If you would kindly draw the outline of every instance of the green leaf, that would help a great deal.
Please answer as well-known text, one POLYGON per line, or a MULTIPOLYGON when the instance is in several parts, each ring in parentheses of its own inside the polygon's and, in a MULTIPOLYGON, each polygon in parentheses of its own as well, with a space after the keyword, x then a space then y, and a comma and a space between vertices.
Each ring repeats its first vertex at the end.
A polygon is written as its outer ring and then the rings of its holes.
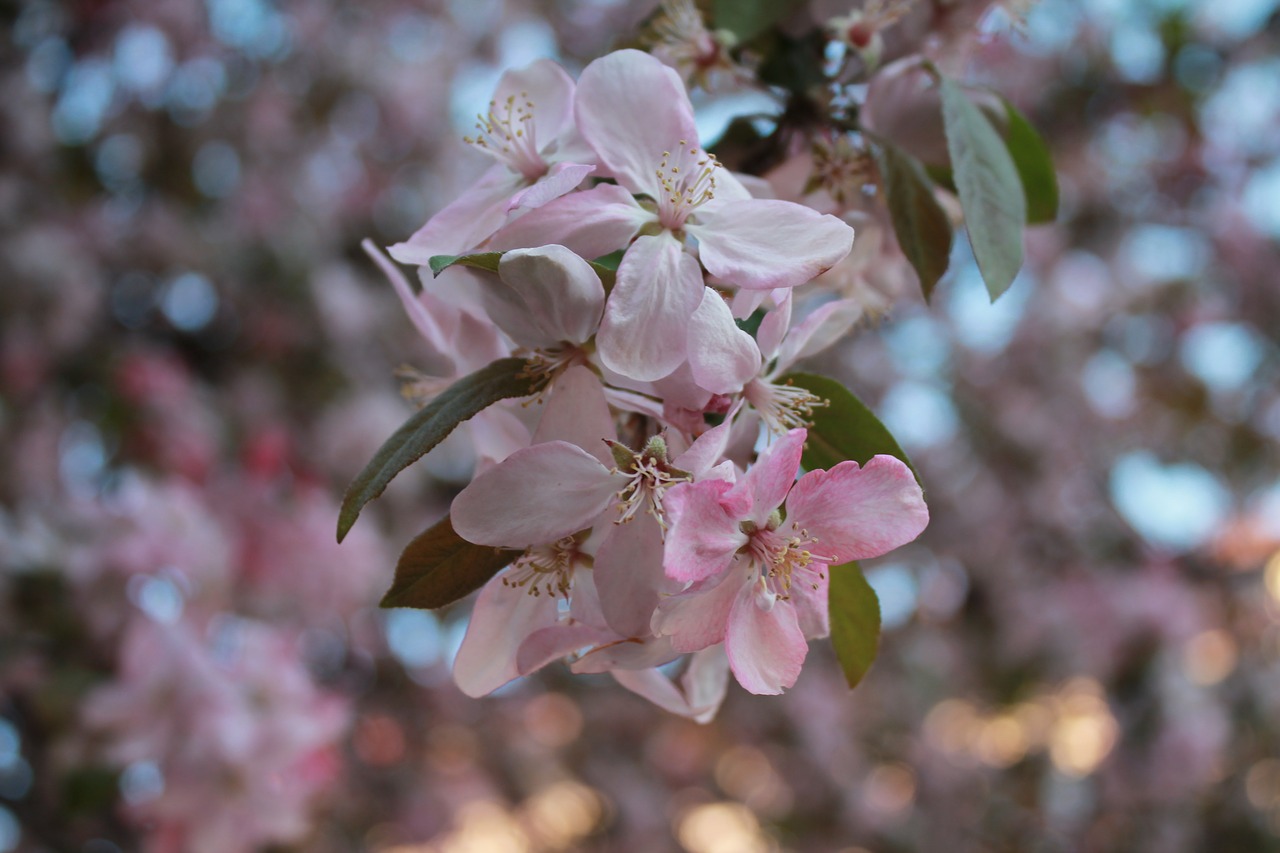
POLYGON ((957 85, 943 76, 939 80, 947 141, 957 188, 974 257, 993 301, 1006 291, 1019 271, 1023 259, 1022 232, 1026 217, 1026 202, 1017 168, 999 133, 957 85))
POLYGON ((387 440, 347 489, 339 515, 337 539, 341 542, 367 503, 380 495, 395 476, 442 441, 457 425, 502 399, 528 396, 534 393, 537 379, 526 374, 526 362, 519 358, 507 358, 495 362, 482 369, 459 380, 414 414, 387 440))
POLYGON ((792 373, 781 380, 806 389, 829 402, 828 406, 814 408, 802 461, 807 470, 826 470, 843 461, 852 460, 862 465, 876 455, 885 454, 898 458, 910 467, 920 483, 920 478, 909 459, 888 430, 867 406, 836 380, 815 374, 792 373))
POLYGON ((713 0, 713 16, 714 28, 731 31, 740 43, 756 37, 783 18, 790 9, 791 0, 713 0))
POLYGON ((1007 113, 1007 127, 1005 142, 1019 175, 1025 195, 1028 223, 1035 224, 1053 222, 1057 215, 1059 196, 1057 180, 1048 146, 1030 122, 1007 100, 1002 99, 1007 113))
POLYGON ((616 272, 625 253, 625 249, 620 249, 600 257, 591 262, 594 267, 611 270, 616 272))
POLYGON ((829 568, 828 606, 832 643, 849 687, 854 688, 862 680, 877 656, 881 624, 880 606, 876 593, 867 582, 857 562, 829 568))
POLYGON ((520 555, 520 551, 477 545, 462 538, 453 529, 450 517, 446 517, 413 539, 402 553, 397 563, 393 584, 379 604, 384 608, 401 607, 432 609, 444 606, 460 599, 481 587, 520 555))
POLYGON ((899 148, 881 139, 873 148, 886 193, 886 199, 898 243, 918 275, 926 299, 931 299, 934 287, 948 268, 953 235, 953 230, 948 216, 935 197, 932 184, 917 160, 899 148))
POLYGON ((442 255, 432 256, 429 260, 429 265, 434 276, 439 276, 445 269, 457 265, 474 268, 496 273, 503 252, 486 252, 458 256, 442 255))

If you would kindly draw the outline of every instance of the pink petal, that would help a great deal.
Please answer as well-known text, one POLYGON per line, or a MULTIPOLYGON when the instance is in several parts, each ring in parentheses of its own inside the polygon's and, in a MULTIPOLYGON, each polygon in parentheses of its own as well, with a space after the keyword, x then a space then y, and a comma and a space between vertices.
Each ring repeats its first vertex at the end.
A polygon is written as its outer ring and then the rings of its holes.
POLYGON ((829 575, 829 567, 813 563, 807 571, 794 572, 790 595, 790 605, 795 609, 801 630, 806 638, 811 639, 826 637, 830 634, 828 599, 829 575))
POLYGON ((548 59, 540 59, 523 68, 505 71, 500 78, 494 93, 494 107, 500 110, 509 97, 521 104, 532 103, 532 129, 538 150, 543 150, 559 137, 573 128, 573 101, 575 84, 563 67, 548 59))
POLYGON ((777 360, 772 369, 772 374, 782 374, 796 362, 822 351, 844 336, 861 317, 864 311, 858 300, 847 299, 829 302, 822 305, 793 328, 783 341, 777 355, 777 360))
POLYGON ((688 702, 673 682, 655 668, 634 670, 615 670, 611 673, 619 684, 666 711, 681 716, 689 717, 693 715, 688 702))
POLYGON ((818 543, 809 550, 830 558, 833 565, 882 555, 916 538, 928 524, 928 511, 920 488, 908 467, 895 457, 880 454, 861 468, 853 461, 842 462, 827 471, 812 471, 805 474, 792 490, 787 502, 788 522, 807 531, 818 543))
POLYGON ((599 355, 608 368, 630 378, 643 381, 656 380, 670 373, 685 360, 688 324, 702 297, 702 277, 697 263, 667 231, 660 235, 639 237, 623 257, 597 339, 599 355))
POLYGON ((553 441, 518 450, 496 466, 476 477, 453 501, 451 515, 455 530, 464 538, 474 543, 499 547, 524 548, 550 543, 588 527, 608 507, 620 485, 599 460, 575 445, 561 441, 553 441))
POLYGON ((512 250, 504 254, 499 264, 499 276, 504 284, 518 295, 526 308, 527 314, 551 341, 580 344, 590 339, 596 332, 604 310, 605 292, 599 277, 587 261, 560 245, 548 245, 537 248, 512 250))
POLYGON ((759 695, 779 694, 795 684, 807 653, 807 643, 798 623, 794 608, 785 602, 778 602, 767 612, 757 605, 754 584, 743 586, 733 602, 728 621, 725 645, 731 668, 739 683, 749 692, 759 695))
POLYGON ((574 573, 570 606, 570 617, 578 623, 598 628, 606 628, 607 624, 604 618, 592 571, 581 570, 574 573))
POLYGON ((655 636, 671 638, 673 648, 682 652, 697 651, 724 641, 731 612, 741 590, 755 587, 746 581, 755 576, 755 570, 747 568, 740 563, 735 565, 719 579, 711 579, 685 592, 662 600, 654 614, 651 627, 655 636))
POLYGON ((689 322, 688 357, 693 377, 699 386, 715 394, 728 394, 740 391, 745 383, 756 376, 761 366, 760 351, 751 335, 737 326, 728 306, 715 290, 704 287, 702 300, 689 322))
POLYGON ((790 296, 790 291, 784 291, 788 294, 779 305, 768 311, 763 318, 757 331, 757 342, 764 361, 769 362, 777 355, 778 349, 791 326, 792 310, 792 300, 790 296))
POLYGON ((795 286, 807 282, 833 266, 849 253, 853 240, 853 229, 834 216, 820 214, 803 206, 785 201, 756 199, 726 202, 717 199, 699 208, 695 215, 699 221, 685 228, 699 240, 699 255, 703 266, 714 275, 740 287, 754 289, 795 286))
POLYGON ((627 190, 612 184, 601 184, 591 189, 567 194, 523 214, 494 235, 485 248, 498 251, 502 250, 558 244, 585 258, 595 258, 625 247, 644 224, 655 220, 655 216, 639 206, 627 190))
POLYGON ((621 185, 630 191, 656 196, 660 188, 655 175, 664 151, 673 150, 683 141, 692 147, 699 145, 692 107, 680 76, 650 55, 636 50, 620 50, 591 62, 580 76, 575 99, 575 114, 580 132, 621 185))
POLYGON ((599 547, 594 564, 594 579, 599 593, 602 610, 608 625, 624 637, 642 637, 650 634, 650 622, 665 584, 663 572, 663 542, 661 529, 652 515, 642 510, 625 523, 615 524, 599 547))
POLYGON ((609 630, 585 625, 557 625, 532 632, 519 647, 515 664, 518 675, 527 675, 548 664, 572 654, 584 648, 616 639, 616 634, 609 630))
POLYGON ((680 582, 696 582, 719 575, 731 565, 738 549, 747 543, 748 537, 740 528, 740 516, 726 510, 723 499, 733 488, 734 484, 720 480, 704 480, 699 482, 679 484, 668 490, 664 502, 673 520, 667 535, 663 568, 667 576, 680 582))
POLYGON ((509 200, 506 208, 507 212, 521 208, 534 209, 542 206, 574 190, 586 177, 598 169, 595 165, 571 163, 556 163, 546 174, 531 185, 515 193, 509 200))
POLYGON ((585 654, 571 665, 571 670, 576 674, 592 674, 618 670, 641 670, 663 665, 677 658, 681 654, 672 648, 669 638, 646 637, 642 639, 631 638, 605 643, 585 654))
POLYGON ((477 458, 477 473, 505 459, 513 453, 530 445, 530 437, 528 427, 509 410, 500 406, 492 406, 476 415, 461 427, 469 430, 469 437, 477 458))
POLYGON ((795 481, 807 434, 805 429, 793 429, 775 441, 761 453, 755 464, 749 468, 745 476, 745 484, 754 498, 750 517, 757 525, 764 526, 772 512, 783 504, 795 481))
POLYGON ((475 185, 433 216, 406 241, 389 247, 389 254, 400 263, 427 266, 431 257, 438 255, 459 255, 476 248, 502 227, 507 218, 507 203, 510 198, 524 183, 521 177, 513 173, 505 165, 497 164, 490 168, 475 185))
POLYGON ((604 467, 611 467, 615 464, 605 439, 616 440, 616 431, 599 378, 589 369, 576 364, 557 377, 551 391, 543 405, 544 409, 533 438, 533 444, 558 440, 573 443, 597 458, 604 467))
POLYGON ((520 675, 516 662, 518 648, 531 633, 555 624, 557 619, 557 601, 551 596, 532 597, 523 589, 514 589, 503 585, 498 578, 484 586, 476 602, 454 665, 454 679, 462 691, 472 697, 484 696, 520 675))
POLYGON ((724 645, 716 645, 694 653, 685 672, 680 678, 681 689, 694 713, 694 719, 700 723, 709 722, 724 700, 727 690, 730 669, 724 645))
POLYGON ((733 416, 737 409, 729 413, 721 424, 704 432, 682 453, 673 460, 675 467, 689 472, 698 479, 720 461, 728 444, 733 416))

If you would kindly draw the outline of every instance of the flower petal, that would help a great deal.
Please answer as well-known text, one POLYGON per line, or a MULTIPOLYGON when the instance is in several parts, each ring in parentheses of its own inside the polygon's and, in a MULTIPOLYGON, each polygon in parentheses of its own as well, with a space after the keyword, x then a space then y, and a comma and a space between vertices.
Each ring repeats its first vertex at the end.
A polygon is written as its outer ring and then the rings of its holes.
MULTIPOLYGON (((371 240, 365 239, 361 245, 365 252, 379 267, 391 283, 411 321, 436 355, 447 363, 449 370, 454 370, 456 366, 450 353, 452 348, 440 322, 413 291, 404 275, 371 240)), ((450 317, 456 322, 459 311, 442 303, 437 307, 451 309, 441 314, 441 322, 447 322, 450 317)))
POLYGON ((741 590, 753 588, 753 584, 745 583, 746 577, 754 577, 755 571, 740 564, 736 564, 720 578, 706 581, 687 591, 662 600, 654 614, 651 626, 654 635, 670 637, 674 649, 683 652, 693 652, 724 642, 731 611, 741 590))
POLYGON ((862 316, 863 308, 858 300, 844 299, 823 304, 790 330, 777 352, 777 360, 772 369, 773 374, 782 374, 796 362, 822 351, 844 336, 862 316))
POLYGON ((533 209, 540 207, 574 190, 586 177, 597 170, 596 165, 571 163, 556 163, 546 174, 531 185, 517 192, 509 199, 506 210, 509 212, 520 208, 533 209))
POLYGON ((719 575, 732 564, 736 553, 749 539, 740 528, 740 517, 726 509, 724 498, 734 487, 733 483, 721 480, 704 480, 699 482, 678 484, 667 491, 664 502, 672 519, 666 539, 663 569, 668 577, 681 582, 696 582, 719 575))
POLYGON ((609 369, 635 380, 652 381, 669 374, 685 360, 688 324, 702 297, 702 277, 697 263, 669 233, 639 237, 622 258, 614 288, 609 298, 597 340, 600 357, 609 369))
POLYGON ((509 97, 529 109, 532 116, 531 124, 537 149, 544 149, 560 136, 573 128, 573 101, 575 85, 573 80, 563 68, 550 59, 540 59, 523 68, 508 70, 502 74, 495 89, 492 108, 501 109, 509 97))
POLYGON ((558 604, 553 596, 531 596, 525 590, 504 586, 498 578, 485 586, 475 603, 466 632, 454 663, 454 678, 461 691, 472 697, 484 696, 520 675, 516 662, 519 647, 529 635, 538 630, 556 624, 558 604))
POLYGON ((785 201, 752 199, 739 201, 722 201, 718 199, 706 204, 697 211, 698 222, 685 228, 699 240, 699 258, 709 272, 737 286, 752 289, 791 287, 805 283, 833 266, 849 253, 853 240, 853 229, 836 217, 818 213, 801 205, 785 201))
POLYGON ((580 344, 591 338, 597 330, 604 310, 605 292, 599 277, 587 261, 560 245, 548 245, 537 248, 512 250, 504 254, 499 263, 499 277, 506 286, 516 293, 527 308, 527 313, 551 341, 580 344))
POLYGON ((597 458, 605 468, 615 464, 605 439, 616 440, 617 435, 600 380, 590 369, 576 364, 557 377, 544 405, 544 409, 533 438, 533 444, 559 440, 573 443, 597 458))
POLYGON ((530 634, 519 647, 516 657, 515 666, 519 675, 527 675, 548 664, 572 654, 583 648, 617 639, 613 631, 586 625, 565 625, 561 624, 540 629, 530 634))
POLYGON ((666 580, 663 574, 663 543, 662 532, 655 518, 642 510, 625 523, 615 524, 599 547, 594 563, 594 578, 600 597, 601 606, 608 625, 624 637, 644 637, 650 633, 650 622, 666 580))
POLYGON ((502 227, 506 221, 508 200, 524 183, 521 177, 513 173, 504 165, 498 164, 491 167, 475 185, 433 216, 406 241, 391 246, 388 250, 392 257, 400 263, 427 266, 431 257, 438 255, 458 255, 476 248, 502 227))
POLYGON ((678 74, 647 53, 635 50, 620 50, 589 63, 580 76, 575 98, 575 114, 580 132, 621 185, 631 191, 655 196, 660 188, 655 175, 664 151, 674 150, 682 141, 693 147, 699 145, 693 111, 685 87, 678 74))
POLYGON ((874 456, 863 468, 853 461, 842 462, 827 471, 809 471, 797 482, 787 500, 788 522, 807 530, 818 542, 811 550, 831 560, 833 565, 882 555, 916 538, 928 523, 928 513, 920 487, 905 464, 890 455, 874 456))
POLYGON ((524 213, 495 234, 485 247, 495 251, 558 244, 585 258, 595 258, 625 247, 644 224, 654 220, 655 216, 639 206, 628 191, 614 184, 602 184, 588 190, 570 193, 524 213))
POLYGON ((687 346, 689 363, 694 380, 702 388, 715 394, 728 394, 740 391, 745 383, 757 375, 761 365, 761 355, 754 338, 735 324, 730 308, 716 291, 704 286, 702 300, 690 320, 687 346))
POLYGON ((807 434, 805 429, 793 429, 776 440, 761 453, 755 464, 748 469, 743 481, 753 497, 750 519, 760 526, 764 526, 772 512, 783 504, 795 481, 807 434))
POLYGON ((550 543, 588 527, 609 505, 619 487, 618 481, 596 458, 577 446, 563 441, 552 441, 519 450, 492 468, 476 477, 453 501, 451 515, 455 529, 461 537, 476 544, 515 548, 523 548, 550 543))
POLYGON ((757 605, 754 584, 743 586, 733 602, 728 621, 725 644, 730 666, 739 683, 749 692, 759 695, 779 694, 795 684, 809 647, 799 626, 794 608, 784 602, 778 602, 767 612, 757 605))
POLYGON ((641 670, 663 665, 677 658, 681 653, 673 649, 669 638, 646 637, 642 639, 630 638, 603 643, 571 664, 571 670, 576 674, 593 674, 619 670, 641 670))

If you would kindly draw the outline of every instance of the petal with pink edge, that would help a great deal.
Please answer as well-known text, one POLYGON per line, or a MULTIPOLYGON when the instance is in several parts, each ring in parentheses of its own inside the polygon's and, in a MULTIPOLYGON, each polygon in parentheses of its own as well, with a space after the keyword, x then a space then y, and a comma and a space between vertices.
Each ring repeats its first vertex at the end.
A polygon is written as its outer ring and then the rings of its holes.
POLYGON ((928 524, 928 511, 919 485, 907 465, 893 457, 879 454, 862 467, 851 461, 842 462, 827 471, 812 471, 805 474, 792 490, 787 502, 788 523, 806 529, 818 542, 811 550, 831 559, 832 565, 879 556, 915 539, 928 524))
POLYGON ((801 670, 808 648, 794 609, 789 604, 779 601, 767 612, 757 605, 754 584, 743 586, 734 601, 728 620, 725 645, 731 669, 739 683, 749 692, 759 695, 779 694, 794 684, 801 670))
POLYGON ((668 232, 654 236, 642 236, 635 241, 623 257, 597 339, 599 355, 609 369, 635 380, 652 381, 669 374, 685 360, 689 319, 701 301, 703 289, 702 276, 697 263, 668 232))
POLYGON ((698 141, 692 106, 679 75, 651 55, 635 50, 620 50, 589 63, 580 76, 575 98, 575 114, 580 132, 621 185, 634 192, 656 196, 660 189, 655 173, 665 151, 675 150, 682 142, 697 147, 698 141))
POLYGON ((763 451, 755 464, 746 473, 744 483, 753 496, 753 502, 750 519, 760 526, 764 526, 772 512, 783 504, 794 483, 799 467, 807 432, 803 429, 793 429, 776 440, 763 451))
POLYGON ((599 378, 590 369, 576 364, 557 377, 544 405, 544 409, 533 438, 533 444, 559 440, 573 443, 595 457, 606 467, 612 467, 615 463, 605 439, 616 440, 616 431, 599 378))
POLYGON ((651 627, 656 636, 671 638, 673 648, 682 652, 694 652, 723 642, 732 609, 740 592, 755 586, 747 581, 757 573, 741 563, 736 563, 721 578, 708 580, 683 593, 662 600, 653 616, 651 627))
POLYGON ((585 258, 595 258, 625 247, 644 224, 655 220, 656 216, 640 207, 629 192, 617 185, 603 184, 590 189, 564 195, 520 216, 493 235, 486 247, 495 251, 558 244, 585 258))
MULTIPOLYGON (((429 345, 436 356, 444 360, 451 371, 456 368, 451 355, 449 341, 436 317, 414 293, 405 275, 367 238, 361 245, 365 252, 379 267, 391 283, 412 323, 429 345)), ((441 320, 446 322, 450 312, 456 322, 458 313, 455 308, 448 313, 442 314, 441 320)))
POLYGON ((747 543, 748 539, 741 529, 738 514, 727 511, 723 499, 733 488, 734 484, 723 480, 704 480, 699 482, 678 484, 668 491, 665 502, 673 521, 667 534, 662 566, 668 577, 681 582, 697 582, 720 574, 730 566, 738 549, 747 543))
POLYGON ((596 171, 596 165, 571 163, 557 163, 541 178, 531 185, 515 193, 509 200, 506 208, 508 212, 518 209, 533 209, 538 208, 572 191, 590 174, 596 171))
POLYGON ((783 341, 777 353, 777 361, 773 369, 774 373, 783 373, 797 361, 817 353, 834 344, 862 317, 863 309, 859 301, 850 299, 827 302, 792 328, 783 341))
POLYGON ((556 625, 538 630, 530 634, 519 647, 515 665, 519 675, 526 675, 582 649, 616 639, 616 635, 612 631, 585 625, 556 625))
POLYGON ((552 441, 519 450, 489 470, 476 477, 453 501, 451 515, 455 530, 464 538, 476 544, 515 548, 525 548, 553 542, 587 527, 609 506, 621 484, 596 458, 577 446, 563 441, 552 441))
POLYGON ((836 217, 818 213, 801 205, 784 201, 754 199, 728 202, 717 199, 706 204, 696 212, 698 222, 685 227, 698 240, 701 263, 713 274, 742 288, 757 289, 791 287, 805 283, 833 266, 849 253, 853 240, 853 229, 836 217))

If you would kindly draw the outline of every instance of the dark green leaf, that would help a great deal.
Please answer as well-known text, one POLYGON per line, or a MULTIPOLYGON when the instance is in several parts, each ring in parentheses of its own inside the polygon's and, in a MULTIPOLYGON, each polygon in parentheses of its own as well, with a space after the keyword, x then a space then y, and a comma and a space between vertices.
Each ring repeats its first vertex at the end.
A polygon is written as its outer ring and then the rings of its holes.
POLYGON ((520 551, 476 545, 460 537, 453 529, 450 518, 446 517, 413 539, 402 553, 397 563, 394 582, 380 603, 382 607, 404 607, 432 609, 444 606, 460 599, 481 587, 518 556, 520 551))
POLYGON ((731 31, 740 42, 745 42, 759 35, 783 18, 791 7, 791 0, 714 0, 713 9, 714 28, 731 31))
POLYGON ((525 360, 518 358, 508 358, 497 361, 456 382, 412 416, 387 440, 347 489, 339 515, 337 538, 341 542, 357 518, 364 505, 378 496, 396 475, 442 441, 457 425, 502 399, 527 396, 534 392, 537 380, 527 375, 525 360))
POLYGON ((845 460, 853 460, 863 465, 878 454, 892 455, 912 468, 918 483, 920 479, 909 459, 888 430, 868 407, 838 381, 817 374, 793 373, 783 378, 830 402, 828 406, 814 409, 802 461, 807 470, 826 470, 845 460))
POLYGON ((948 146, 957 188, 974 257, 993 301, 1006 291, 1019 271, 1023 259, 1022 232, 1026 217, 1026 203, 1017 169, 1007 147, 991 123, 954 82, 941 77, 939 83, 948 146))
POLYGON ((625 249, 620 249, 609 254, 597 258, 592 262, 593 266, 600 267, 611 270, 616 271, 620 264, 621 260, 625 253, 625 249))
POLYGON ((881 624, 880 606, 876 594, 865 579, 858 563, 851 562, 845 565, 829 567, 828 605, 832 645, 850 688, 856 687, 863 678, 877 656, 881 624))
POLYGON ((949 218, 935 197, 932 184, 915 158, 888 142, 881 141, 873 147, 886 193, 886 199, 898 243, 918 275, 926 299, 930 299, 936 284, 948 268, 953 232, 949 218))
POLYGON ((502 252, 485 252, 458 256, 442 255, 433 256, 428 260, 433 276, 437 276, 447 268, 457 265, 474 268, 496 273, 502 256, 502 252))
POLYGON ((1052 222, 1056 218, 1058 205, 1058 186, 1049 149, 1044 140, 1030 123, 1012 104, 1005 100, 1004 104, 1007 114, 1006 143, 1020 177, 1026 201, 1028 223, 1035 224, 1052 222))

